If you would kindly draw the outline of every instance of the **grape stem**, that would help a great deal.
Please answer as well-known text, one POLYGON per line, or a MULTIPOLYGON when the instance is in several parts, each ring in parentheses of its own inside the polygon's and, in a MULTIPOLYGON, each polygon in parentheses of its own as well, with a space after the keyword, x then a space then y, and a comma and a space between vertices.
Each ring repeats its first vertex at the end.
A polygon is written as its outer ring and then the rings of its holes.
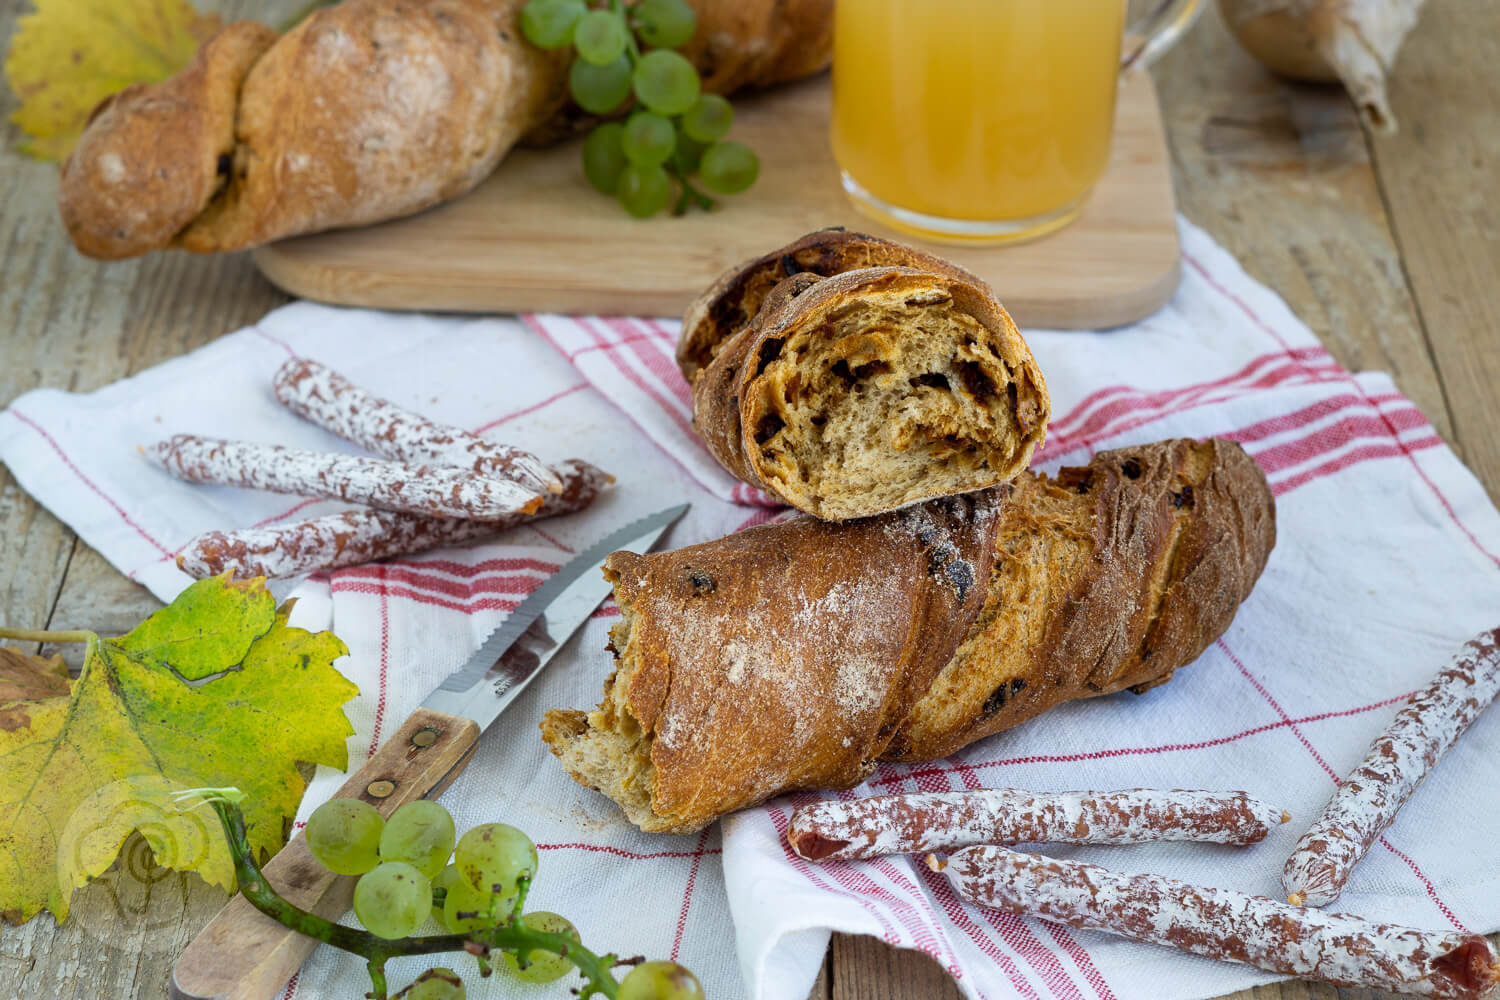
POLYGON ((713 199, 697 188, 689 181, 687 172, 677 163, 675 157, 665 165, 668 173, 675 177, 682 189, 678 200, 673 209, 673 215, 685 215, 694 203, 706 211, 712 211, 717 205, 713 199))
POLYGON ((518 895, 510 915, 496 927, 466 933, 385 939, 363 930, 338 924, 289 903, 272 888, 257 865, 239 805, 214 793, 203 796, 217 815, 228 842, 240 891, 256 909, 292 930, 366 959, 372 985, 369 1000, 389 1000, 384 966, 389 959, 404 956, 464 951, 476 956, 487 976, 486 957, 495 950, 514 953, 521 962, 533 951, 544 951, 564 957, 574 964, 585 981, 576 993, 580 999, 596 995, 616 1000, 619 986, 610 969, 624 963, 614 954, 596 955, 567 935, 542 931, 528 926, 521 912, 531 881, 525 876, 518 880, 518 895))
POLYGON ((626 37, 628 57, 633 71, 642 56, 623 0, 610 0, 610 9, 622 22, 626 28, 626 37))

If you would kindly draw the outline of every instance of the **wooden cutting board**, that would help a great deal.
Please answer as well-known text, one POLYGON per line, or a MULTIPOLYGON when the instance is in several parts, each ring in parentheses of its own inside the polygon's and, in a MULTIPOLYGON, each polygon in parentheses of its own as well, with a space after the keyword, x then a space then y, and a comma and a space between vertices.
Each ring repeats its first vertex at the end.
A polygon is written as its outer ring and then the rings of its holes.
MULTIPOLYGON (((406 219, 286 240, 255 251, 256 263, 270 280, 292 294, 332 303, 385 308, 480 312, 553 312, 675 316, 725 268, 821 227, 839 225, 907 240, 859 214, 843 194, 829 146, 829 84, 826 76, 739 102, 733 136, 750 144, 762 158, 761 178, 747 193, 722 200, 718 211, 636 221, 585 183, 577 141, 547 149, 513 151, 487 181, 463 197, 406 219)), ((1093 328, 1125 324, 1151 313, 1167 300, 1178 282, 1179 252, 1167 151, 1154 86, 1146 74, 1132 71, 1121 84, 1112 165, 1079 219, 1051 237, 1012 247, 931 246, 987 280, 1022 327, 1093 328)))

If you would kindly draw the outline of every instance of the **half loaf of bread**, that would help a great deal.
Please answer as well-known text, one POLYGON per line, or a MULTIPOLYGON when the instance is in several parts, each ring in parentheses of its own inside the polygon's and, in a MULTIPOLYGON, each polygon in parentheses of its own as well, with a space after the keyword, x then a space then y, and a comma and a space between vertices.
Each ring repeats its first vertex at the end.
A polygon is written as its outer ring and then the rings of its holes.
POLYGON ((693 385, 694 424, 717 460, 734 475, 821 519, 842 520, 885 512, 931 498, 983 489, 1009 480, 1025 468, 1044 435, 1050 410, 1044 380, 1024 340, 987 285, 969 273, 920 251, 861 234, 824 230, 730 272, 688 311, 678 361, 693 385))

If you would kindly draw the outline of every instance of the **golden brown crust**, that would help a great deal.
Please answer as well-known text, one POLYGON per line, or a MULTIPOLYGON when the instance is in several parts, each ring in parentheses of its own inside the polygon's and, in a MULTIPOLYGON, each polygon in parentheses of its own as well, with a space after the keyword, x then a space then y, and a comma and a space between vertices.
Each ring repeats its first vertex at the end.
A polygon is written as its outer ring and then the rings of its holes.
POLYGON ((691 304, 685 314, 676 353, 678 364, 691 384, 719 351, 723 343, 750 324, 761 310, 772 289, 789 276, 799 274, 828 277, 852 270, 875 267, 904 266, 963 279, 978 285, 984 284, 975 275, 943 259, 901 243, 836 227, 811 232, 789 244, 725 271, 691 304))
POLYGON ((1019 331, 985 284, 963 270, 910 248, 857 234, 829 231, 812 234, 727 276, 688 313, 678 359, 693 380, 694 424, 712 455, 732 474, 818 517, 837 520, 870 515, 937 496, 985 488, 1008 480, 1024 469, 1043 440, 1050 407, 1043 376, 1019 331), (871 259, 909 259, 923 266, 845 267, 871 259), (841 321, 858 309, 869 309, 871 319, 860 327, 841 321), (835 273, 820 279, 818 267, 835 273), (712 356, 702 368, 695 359, 712 356), (732 329, 747 314, 751 321, 732 329))
MULTIPOLYGON (((189 67, 163 84, 131 87, 100 105, 63 173, 58 206, 78 249, 95 257, 122 258, 173 245, 200 252, 236 250, 300 233, 365 224, 411 213, 466 192, 479 183, 522 135, 555 118, 566 101, 567 51, 544 52, 524 42, 516 24, 523 0, 347 0, 318 10, 284 36, 248 21, 231 26, 207 43, 189 67)), ((706 35, 696 54, 712 61, 714 87, 734 89, 790 79, 826 65, 831 48, 831 0, 696 0, 706 35)))
POLYGON ((106 99, 95 109, 77 146, 61 167, 58 202, 63 222, 79 251, 105 260, 127 257, 165 246, 195 219, 223 185, 235 145, 234 122, 242 82, 258 58, 277 40, 277 32, 255 22, 244 21, 230 24, 207 40, 184 71, 157 86, 134 85, 106 99))
POLYGON ((989 611, 909 717, 886 752, 886 760, 933 760, 1034 716, 1060 702, 1130 689, 1139 693, 1169 681, 1175 669, 1196 659, 1228 626, 1260 574, 1275 540, 1274 502, 1260 467, 1235 442, 1175 440, 1098 454, 1088 467, 1062 470, 1054 480, 1028 475, 1019 480, 997 528, 998 546, 989 611), (1032 550, 1044 537, 1049 546, 1046 559, 1034 559, 1032 550), (1027 602, 1027 595, 1046 595, 1046 603, 1027 602))
POLYGON ((630 771, 631 819, 650 831, 690 832, 728 812, 796 788, 843 787, 863 779, 878 760, 931 760, 1069 700, 1162 684, 1223 632, 1256 581, 1274 542, 1274 503, 1260 468, 1233 442, 1176 440, 1099 454, 1086 468, 1064 470, 1054 479, 1029 473, 990 492, 936 501, 879 518, 836 524, 800 518, 669 553, 612 556, 609 564, 624 617, 613 635, 618 666, 595 713, 549 712, 543 736, 573 776, 625 803, 617 774, 630 771), (956 584, 971 574, 973 591, 959 596, 956 584), (612 740, 610 754, 589 753, 612 740))
MULTIPOLYGON (((745 531, 713 542, 648 556, 619 551, 605 563, 623 613, 633 624, 628 642, 628 682, 607 713, 612 722, 627 708, 631 727, 650 735, 651 808, 667 821, 652 828, 687 833, 717 816, 790 788, 850 787, 867 777, 888 741, 984 604, 998 500, 994 496, 954 498, 838 527, 808 517, 745 531)), ((578 718, 553 720, 576 735, 578 718)))
POLYGON ((746 88, 762 88, 818 72, 828 67, 832 54, 834 0, 691 0, 698 17, 698 28, 683 52, 698 68, 707 92, 725 95, 746 88))
POLYGON ((415 212, 473 188, 490 171, 556 91, 559 60, 524 43, 515 25, 520 0, 406 0, 397 7, 388 0, 348 0, 316 12, 280 39, 257 63, 242 87, 230 184, 182 235, 176 244, 199 253, 231 250, 294 234, 368 223, 415 212))

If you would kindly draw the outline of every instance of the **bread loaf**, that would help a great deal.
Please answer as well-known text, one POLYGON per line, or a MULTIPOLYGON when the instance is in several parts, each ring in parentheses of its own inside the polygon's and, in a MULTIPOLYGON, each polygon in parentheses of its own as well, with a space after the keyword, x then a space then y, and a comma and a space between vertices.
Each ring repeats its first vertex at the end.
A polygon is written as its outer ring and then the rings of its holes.
POLYGON ((610 636, 616 662, 596 711, 548 711, 542 735, 571 776, 615 800, 634 824, 649 832, 692 832, 724 814, 791 790, 851 786, 867 778, 879 761, 933 760, 1068 700, 1162 685, 1225 630, 1258 577, 1274 542, 1274 504, 1262 471, 1236 443, 1174 440, 1097 455, 1090 464, 1049 477, 1028 472, 1001 487, 840 524, 801 517, 671 552, 648 555, 616 552, 605 564, 623 615, 610 636))
MULTIPOLYGON (((191 66, 161 84, 131 87, 100 105, 61 172, 58 203, 67 231, 82 253, 112 260, 172 246, 205 253, 241 249, 299 233, 364 224, 411 213, 466 192, 478 184, 525 133, 536 133, 566 105, 568 52, 541 50, 525 42, 516 24, 524 0, 346 0, 316 11, 283 36, 250 21, 230 25, 203 46, 191 66)), ((701 24, 688 52, 719 92, 747 85, 764 85, 822 69, 829 62, 832 0, 692 0, 701 24)))
POLYGON ((919 501, 994 486, 1020 473, 1044 438, 1050 408, 1043 377, 1013 322, 984 283, 964 270, 920 251, 863 234, 824 230, 728 273, 689 309, 677 357, 693 388, 694 424, 713 455, 731 473, 822 519, 840 520, 888 511, 919 501))

